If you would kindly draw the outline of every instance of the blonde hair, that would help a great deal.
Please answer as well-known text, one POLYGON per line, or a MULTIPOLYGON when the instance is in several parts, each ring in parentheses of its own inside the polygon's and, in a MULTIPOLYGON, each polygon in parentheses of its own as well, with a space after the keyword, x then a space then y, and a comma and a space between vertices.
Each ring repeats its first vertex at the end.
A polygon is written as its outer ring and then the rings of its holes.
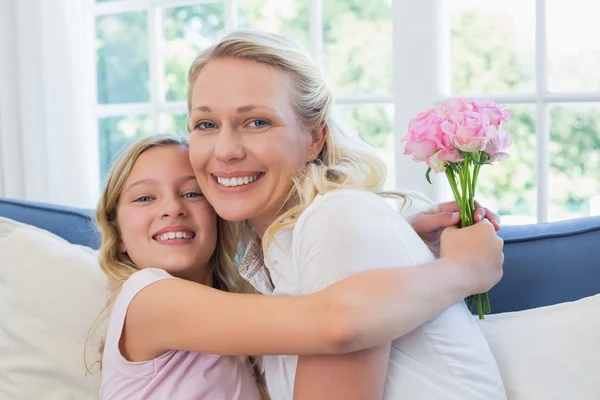
MULTIPOLYGON (((97 328, 101 316, 106 317, 106 313, 112 306, 124 282, 139 269, 127 255, 119 251, 120 236, 117 218, 117 211, 121 194, 126 181, 139 157, 145 152, 153 148, 169 146, 189 147, 189 142, 187 138, 171 134, 160 134, 139 139, 129 146, 113 165, 108 175, 96 212, 96 224, 101 236, 102 242, 99 252, 99 263, 102 270, 109 280, 111 287, 111 295, 104 309, 90 330, 97 328)), ((235 259, 238 249, 236 241, 222 239, 237 237, 236 226, 217 216, 217 243, 216 248, 210 260, 213 268, 213 287, 229 292, 242 293, 249 293, 254 292, 249 283, 242 279, 237 270, 235 259)), ((104 349, 104 339, 99 350, 101 359, 104 349)), ((251 357, 249 361, 256 373, 256 364, 251 357)), ((257 379, 260 385, 260 378, 258 374, 257 379)), ((86 369, 90 372, 86 361, 86 369)))
MULTIPOLYGON (((375 150, 366 144, 356 133, 342 128, 332 115, 333 97, 317 65, 312 61, 303 48, 293 41, 278 34, 254 31, 236 31, 225 36, 218 43, 204 51, 193 63, 188 74, 188 109, 191 113, 193 89, 195 83, 202 70, 213 59, 232 58, 251 61, 271 67, 288 74, 293 82, 292 103, 304 128, 312 133, 313 140, 318 140, 321 128, 326 135, 323 148, 317 159, 310 163, 300 176, 294 178, 290 191, 281 206, 281 213, 269 227, 262 240, 263 254, 268 254, 266 249, 278 231, 292 228, 300 214, 309 206, 316 196, 341 188, 361 189, 385 195, 406 198, 402 193, 382 192, 386 176, 386 166, 375 150)), ((241 224, 242 241, 247 242, 256 237, 246 222, 241 224)))

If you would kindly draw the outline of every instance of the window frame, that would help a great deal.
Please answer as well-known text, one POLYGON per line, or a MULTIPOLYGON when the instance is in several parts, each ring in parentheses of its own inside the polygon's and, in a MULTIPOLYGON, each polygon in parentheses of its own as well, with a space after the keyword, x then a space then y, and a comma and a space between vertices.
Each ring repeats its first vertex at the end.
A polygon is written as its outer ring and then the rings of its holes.
MULTIPOLYGON (((403 0, 394 2, 394 51, 396 64, 393 76, 402 83, 395 88, 396 106, 396 138, 403 136, 411 116, 423 109, 442 102, 453 96, 451 84, 449 13, 444 12, 444 0, 422 0, 418 2, 403 0), (418 68, 402 65, 401 60, 426 56, 418 68), (409 37, 413 44, 400 45, 397 41, 409 37), (434 49, 434 55, 423 53, 426 48, 434 49), (406 94, 418 94, 416 101, 406 94), (419 104, 418 108, 411 101, 419 104)), ((503 104, 523 104, 535 106, 536 154, 535 166, 536 188, 536 217, 537 223, 549 222, 550 192, 550 107, 556 104, 589 103, 600 103, 600 92, 551 92, 548 87, 547 0, 535 0, 535 86, 534 91, 521 93, 461 94, 461 96, 494 101, 503 104)), ((396 141, 396 176, 406 181, 413 179, 421 180, 421 173, 425 168, 414 176, 416 171, 406 164, 407 160, 401 161, 403 147, 396 141)), ((452 199, 447 182, 438 180, 438 189, 430 188, 424 192, 437 202, 452 199)), ((413 182, 412 187, 423 188, 422 182, 413 182)))
MULTIPOLYGON (((449 58, 449 22, 448 13, 444 13, 444 0, 395 0, 391 2, 393 33, 393 87, 391 92, 342 94, 336 97, 336 104, 354 106, 383 104, 394 106, 394 121, 393 128, 395 169, 389 172, 395 174, 396 190, 417 190, 435 202, 451 199, 451 194, 444 177, 433 176, 434 185, 429 185, 424 178, 426 166, 415 162, 403 154, 404 147, 400 139, 405 135, 409 120, 420 111, 452 96, 449 58)), ((97 90, 95 57, 97 48, 91 45, 90 64, 90 76, 94 83, 92 94, 95 105, 96 131, 90 136, 94 142, 90 147, 98 149, 97 121, 101 118, 146 114, 152 117, 156 131, 166 128, 165 113, 186 113, 186 101, 166 101, 164 88, 163 37, 162 17, 164 8, 197 4, 221 2, 225 6, 225 29, 238 28, 237 7, 241 0, 123 0, 96 4, 95 0, 86 0, 90 29, 88 33, 91 44, 96 42, 96 16, 135 11, 146 11, 148 15, 149 64, 150 80, 150 101, 146 103, 134 103, 101 105, 97 104, 97 90)), ((535 168, 537 199, 537 223, 547 222, 550 202, 549 187, 550 159, 549 155, 550 135, 550 106, 557 103, 600 102, 600 92, 586 93, 582 92, 558 93, 548 92, 547 67, 546 0, 535 0, 535 90, 530 93, 472 95, 473 98, 484 98, 501 103, 514 104, 527 104, 535 106, 537 148, 535 168)), ((319 65, 323 66, 323 20, 322 9, 324 0, 309 0, 309 52, 319 65)))

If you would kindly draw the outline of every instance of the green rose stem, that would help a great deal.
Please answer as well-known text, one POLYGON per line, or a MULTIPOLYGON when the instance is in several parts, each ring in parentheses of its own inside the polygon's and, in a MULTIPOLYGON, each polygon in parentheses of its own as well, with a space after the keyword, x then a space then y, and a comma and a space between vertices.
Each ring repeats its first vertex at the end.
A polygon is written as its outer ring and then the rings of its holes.
MULTIPOLYGON (((448 180, 454 196, 459 208, 461 223, 461 227, 466 227, 474 224, 475 202, 475 189, 481 165, 486 163, 488 158, 487 154, 479 151, 473 153, 469 153, 461 152, 465 160, 458 163, 449 163, 446 167, 446 176, 448 180)), ((470 311, 475 306, 480 319, 484 319, 484 314, 489 314, 491 311, 488 294, 488 292, 469 296, 466 300, 470 311)))

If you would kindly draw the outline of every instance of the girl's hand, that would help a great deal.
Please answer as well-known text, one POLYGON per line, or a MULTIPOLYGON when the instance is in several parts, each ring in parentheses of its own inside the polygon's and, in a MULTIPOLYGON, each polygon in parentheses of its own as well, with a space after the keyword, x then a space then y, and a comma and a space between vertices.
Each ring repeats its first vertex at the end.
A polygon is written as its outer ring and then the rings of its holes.
MULTIPOLYGON (((459 208, 456 201, 452 201, 439 204, 437 211, 432 211, 420 212, 410 217, 408 221, 420 237, 424 240, 430 243, 437 243, 444 228, 458 225, 460 222, 459 208)), ((478 222, 485 218, 489 220, 497 232, 500 228, 500 220, 499 216, 487 208, 483 207, 475 200, 475 222, 478 222)))
POLYGON ((472 226, 459 229, 453 226, 445 229, 441 236, 441 257, 452 261, 458 268, 466 273, 468 287, 471 294, 482 293, 492 288, 502 278, 504 257, 503 250, 503 240, 497 236, 495 228, 487 219, 483 219, 472 226))

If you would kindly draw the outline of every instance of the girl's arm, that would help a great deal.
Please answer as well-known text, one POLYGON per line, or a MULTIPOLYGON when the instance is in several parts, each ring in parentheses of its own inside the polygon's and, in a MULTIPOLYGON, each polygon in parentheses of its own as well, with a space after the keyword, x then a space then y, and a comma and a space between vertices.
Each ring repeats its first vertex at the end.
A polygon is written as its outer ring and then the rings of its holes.
POLYGON ((369 271, 349 277, 315 294, 295 297, 228 293, 182 279, 165 279, 152 284, 138 293, 129 305, 122 337, 122 343, 134 359, 152 358, 170 349, 175 349, 227 355, 310 354, 335 354, 348 352, 383 343, 410 331, 430 317, 457 302, 468 294, 465 272, 449 260, 437 260, 418 269, 390 269, 369 271))
MULTIPOLYGON (((180 279, 161 280, 143 289, 132 301, 128 310, 121 342, 128 349, 131 343, 143 357, 132 357, 138 360, 151 358, 169 349, 175 349, 229 355, 308 354, 340 354, 383 344, 412 330, 433 316, 451 306, 470 294, 487 290, 495 284, 501 275, 501 268, 488 266, 472 267, 466 259, 442 258, 416 268, 391 268, 364 272, 348 277, 317 293, 297 297, 232 294, 180 279)), ((482 236, 486 228, 484 224, 458 230, 452 234, 463 234, 471 230, 474 238, 482 236)), ((458 251, 464 248, 455 241, 462 241, 462 237, 453 237, 447 243, 458 251)))

